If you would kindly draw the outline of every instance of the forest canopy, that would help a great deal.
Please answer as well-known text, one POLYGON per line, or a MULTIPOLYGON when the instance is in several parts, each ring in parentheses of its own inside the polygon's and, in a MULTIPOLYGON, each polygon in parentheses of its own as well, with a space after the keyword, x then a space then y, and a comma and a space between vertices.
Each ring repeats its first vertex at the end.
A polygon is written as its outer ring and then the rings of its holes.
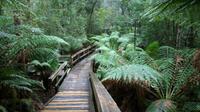
POLYGON ((61 63, 60 59, 63 55, 68 56, 65 60, 70 62, 69 57, 76 52, 90 45, 95 45, 97 48, 95 54, 91 57, 95 62, 95 73, 102 82, 118 105, 122 112, 172 112, 176 111, 185 112, 200 112, 200 92, 199 88, 200 70, 200 1, 198 0, 0 0, 0 94, 0 112, 22 112, 33 112, 41 109, 41 103, 45 103, 48 99, 54 95, 56 90, 48 80, 49 76, 56 71, 61 63))

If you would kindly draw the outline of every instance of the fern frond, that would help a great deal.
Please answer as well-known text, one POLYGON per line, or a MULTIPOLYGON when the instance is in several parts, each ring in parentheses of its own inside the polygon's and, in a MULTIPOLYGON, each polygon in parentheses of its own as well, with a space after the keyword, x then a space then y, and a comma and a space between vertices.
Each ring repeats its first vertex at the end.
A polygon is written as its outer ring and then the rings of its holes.
POLYGON ((132 45, 128 45, 124 52, 123 51, 123 56, 131 62, 135 64, 150 64, 153 59, 143 50, 142 49, 137 47, 134 51, 134 46, 132 45))
POLYGON ((175 102, 174 102, 170 100, 160 99, 162 100, 158 100, 151 103, 151 106, 150 104, 146 110, 146 112, 176 112, 176 106, 175 102))
POLYGON ((189 112, 196 112, 200 111, 200 102, 186 102, 184 105, 182 110, 189 112))
POLYGON ((62 39, 69 43, 69 47, 64 47, 66 48, 62 49, 68 52, 73 52, 78 50, 82 48, 83 46, 84 41, 82 40, 85 38, 77 38, 70 36, 66 37, 63 37, 62 39))
POLYGON ((56 60, 59 55, 57 51, 55 49, 47 48, 37 48, 33 49, 29 49, 28 54, 27 52, 28 56, 27 57, 31 60, 38 60, 42 62, 45 62, 52 59, 56 60))
MULTIPOLYGON (((153 86, 157 93, 160 98, 173 99, 177 99, 175 98, 179 97, 180 93, 183 92, 182 89, 187 83, 189 79, 196 71, 192 65, 191 60, 192 59, 188 57, 190 56, 186 56, 187 58, 184 57, 184 53, 181 53, 178 51, 180 56, 182 54, 183 60, 184 58, 183 62, 178 65, 175 59, 169 58, 163 58, 155 61, 158 67, 158 71, 159 71, 163 74, 161 78, 156 82, 151 82, 155 85, 153 86)), ((189 54, 190 55, 191 55, 193 51, 189 54)), ((180 51, 182 52, 184 52, 185 51, 180 51)), ((185 54, 188 55, 187 53, 185 54)), ((188 52, 190 51, 186 51, 188 52)))
POLYGON ((101 53, 96 54, 91 57, 93 60, 94 58, 96 62, 101 64, 101 65, 106 67, 110 67, 113 66, 111 67, 122 65, 128 62, 126 61, 128 60, 126 60, 120 55, 115 51, 113 50, 109 51, 108 51, 101 53))
POLYGON ((157 72, 157 71, 146 65, 133 64, 131 65, 126 65, 114 68, 110 70, 106 74, 106 78, 102 79, 105 80, 123 80, 129 82, 136 81, 140 80, 138 81, 151 81, 152 79, 157 80, 158 77, 160 77, 160 73, 157 72))
MULTIPOLYGON (((55 49, 57 49, 61 46, 59 45, 67 45, 69 44, 62 39, 58 37, 53 36, 41 35, 34 35, 30 37, 17 37, 20 39, 17 39, 13 42, 9 44, 8 43, 9 48, 6 54, 7 54, 8 59, 15 59, 15 57, 19 55, 21 52, 25 52, 27 56, 35 56, 39 55, 44 57, 46 58, 45 54, 55 54, 55 49), (40 50, 46 51, 45 52, 44 51, 42 56, 42 53, 40 50), (54 53, 51 52, 54 50, 54 53), (39 52, 36 52, 37 51, 39 52)), ((55 58, 55 55, 54 56, 55 58)))
POLYGON ((152 62, 154 66, 154 68, 155 68, 160 72, 166 76, 170 76, 169 75, 171 76, 174 72, 175 66, 175 62, 173 58, 160 58, 162 59, 154 60, 152 62))
POLYGON ((19 75, 11 74, 3 75, 2 73, 0 76, 0 86, 9 88, 13 88, 17 90, 23 91, 27 91, 32 92, 32 87, 38 87, 42 88, 42 86, 40 82, 38 81, 32 80, 19 75))
POLYGON ((176 53, 179 51, 174 48, 169 46, 161 46, 159 49, 159 57, 162 58, 174 58, 176 54, 176 53))

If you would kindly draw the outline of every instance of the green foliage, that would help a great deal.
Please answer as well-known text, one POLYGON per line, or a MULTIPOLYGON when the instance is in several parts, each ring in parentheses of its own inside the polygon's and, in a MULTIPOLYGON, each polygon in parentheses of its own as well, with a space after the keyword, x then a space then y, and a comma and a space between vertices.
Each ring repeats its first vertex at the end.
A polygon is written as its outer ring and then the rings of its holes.
POLYGON ((146 47, 145 51, 149 54, 149 55, 153 57, 157 57, 158 53, 159 46, 159 42, 157 41, 155 41, 151 43, 146 47))
POLYGON ((161 46, 159 49, 159 57, 162 58, 174 58, 176 53, 177 53, 177 50, 172 47, 168 46, 161 46))
POLYGON ((200 103, 198 102, 186 102, 184 105, 182 110, 186 112, 186 111, 189 112, 196 112, 200 111, 200 103))
POLYGON ((6 26, 12 24, 12 18, 7 16, 1 16, 0 14, 0 28, 2 29, 6 26))
POLYGON ((116 33, 112 33, 111 36, 101 36, 93 37, 94 40, 96 40, 96 44, 101 46, 97 49, 101 51, 101 53, 96 54, 91 58, 94 58, 96 62, 100 64, 99 69, 98 67, 97 74, 104 80, 124 80, 124 82, 130 82, 139 80, 144 81, 147 79, 155 79, 159 74, 158 72, 154 70, 150 67, 146 65, 140 65, 143 64, 150 64, 152 60, 152 59, 145 51, 137 47, 134 51, 134 45, 132 44, 127 44, 131 42, 131 37, 125 36, 129 38, 125 39, 124 40, 124 35, 123 37, 119 37, 119 35, 116 31, 116 33))
MULTIPOLYGON (((2 71, 3 69, 1 70, 2 72, 1 71, 0 78, 0 87, 3 88, 12 89, 19 90, 21 92, 25 91, 29 92, 33 92, 32 89, 34 87, 42 87, 40 82, 23 77, 25 76, 14 74, 2 74, 4 73, 6 73, 2 71)), ((6 70, 7 70, 9 69, 4 69, 6 70)))
POLYGON ((33 11, 38 15, 35 20, 39 27, 43 28, 47 34, 51 35, 55 35, 59 36, 64 37, 68 35, 77 36, 85 34, 85 30, 87 23, 86 1, 82 0, 66 1, 61 0, 57 1, 53 0, 48 0, 46 1, 38 1, 34 3, 36 4, 33 11))
POLYGON ((69 44, 62 39, 58 37, 54 36, 49 36, 39 33, 42 33, 42 31, 36 28, 24 27, 22 26, 23 31, 21 30, 19 30, 23 32, 23 35, 19 36, 7 35, 4 34, 0 40, 0 43, 2 43, 2 51, 3 51, 1 55, 3 60, 5 61, 12 60, 16 60, 16 58, 21 56, 23 54, 26 60, 34 60, 34 59, 42 61, 47 61, 52 59, 57 60, 57 58, 56 58, 58 55, 57 50, 61 45, 65 45, 65 46, 69 44), (3 46, 7 46, 8 47, 3 47, 3 46))
POLYGON ((29 72, 33 72, 47 70, 52 70, 52 69, 51 65, 47 62, 44 62, 42 63, 37 60, 33 60, 30 64, 29 62, 28 70, 29 72))
POLYGON ((156 101, 153 101, 147 109, 148 112, 155 111, 163 111, 168 112, 172 111, 173 112, 177 110, 176 107, 182 107, 181 104, 176 103, 184 96, 182 95, 186 92, 183 89, 187 84, 189 80, 193 75, 193 74, 197 72, 192 65, 191 61, 193 58, 196 49, 184 49, 176 50, 175 48, 168 46, 162 46, 160 47, 158 41, 152 42, 148 47, 147 45, 146 51, 138 47, 135 47, 134 44, 131 44, 131 39, 122 39, 118 36, 114 36, 111 44, 110 41, 111 36, 106 35, 104 36, 97 36, 92 38, 96 41, 95 43, 99 46, 98 50, 101 52, 92 56, 98 64, 99 62, 99 67, 97 70, 97 74, 103 81, 110 80, 119 82, 122 81, 129 84, 135 83, 144 88, 156 97, 156 101), (114 48, 113 45, 117 45, 114 48), (150 85, 144 85, 148 83, 150 85))
POLYGON ((124 57, 130 61, 131 62, 137 64, 150 64, 152 60, 152 58, 147 54, 148 53, 143 50, 143 49, 136 47, 136 50, 135 47, 133 44, 130 44, 126 46, 126 48, 123 53, 123 57, 124 57))
POLYGON ((92 37, 91 39, 95 41, 95 45, 96 44, 101 47, 103 45, 105 45, 105 47, 108 47, 114 50, 118 50, 119 47, 122 42, 121 40, 120 42, 119 32, 112 32, 112 34, 110 36, 106 34, 104 34, 100 36, 92 37))
POLYGON ((69 43, 69 47, 65 47, 63 50, 67 52, 74 52, 82 48, 84 43, 85 43, 84 37, 80 38, 77 38, 70 36, 66 37, 63 37, 63 41, 64 40, 69 43))
POLYGON ((131 83, 133 81, 148 81, 154 79, 152 80, 156 80, 159 76, 160 78, 160 74, 159 73, 148 66, 144 65, 134 64, 130 64, 132 65, 127 65, 121 66, 114 68, 110 69, 106 74, 106 77, 102 80, 123 80, 128 83, 131 83))
POLYGON ((0 112, 7 112, 6 108, 4 108, 4 107, 0 105, 0 112))
POLYGON ((127 62, 126 61, 126 60, 116 52, 112 50, 108 51, 104 51, 104 53, 100 54, 96 54, 91 57, 94 58, 96 62, 101 64, 102 66, 107 67, 114 67, 120 65, 127 62))
POLYGON ((174 102, 170 100, 160 99, 162 100, 158 100, 154 102, 147 108, 146 112, 176 112, 176 107, 175 102, 174 102))
POLYGON ((178 66, 170 62, 167 64, 166 61, 164 61, 166 64, 161 64, 160 70, 162 70, 161 72, 164 74, 162 78, 160 80, 156 81, 154 87, 157 93, 160 98, 172 99, 176 99, 177 98, 181 96, 177 96, 182 92, 181 90, 187 83, 189 79, 195 71, 191 64, 189 64, 186 60, 185 64, 180 67, 176 67, 178 66))
MULTIPOLYGON (((112 80, 117 81, 121 80, 126 83, 133 83, 138 81, 150 83, 150 88, 146 88, 156 97, 147 110, 148 112, 171 111, 177 107, 179 111, 182 107, 192 111, 188 108, 191 104, 198 107, 198 103, 193 103, 189 104, 190 97, 181 102, 185 94, 185 89, 188 85, 190 77, 200 74, 193 68, 192 61, 195 51, 192 47, 198 46, 200 9, 198 0, 139 0, 117 0, 113 1, 107 0, 44 0, 0 0, 0 30, 0 64, 4 66, 8 64, 8 68, 3 70, 0 74, 0 86, 5 88, 12 89, 19 91, 32 91, 34 83, 22 74, 22 72, 17 72, 14 67, 10 71, 10 66, 17 66, 19 64, 25 64, 29 63, 39 71, 48 70, 55 70, 58 66, 58 58, 60 51, 62 54, 75 52, 88 44, 87 35, 94 35, 104 33, 109 33, 98 36, 88 38, 97 45, 100 52, 91 57, 99 64, 97 71, 97 75, 104 80, 112 80)), ((28 105, 25 100, 23 104, 28 105)), ((140 86, 145 86, 138 84, 140 86)), ((189 90, 193 91, 194 89, 189 90)))
POLYGON ((151 8, 147 11, 146 15, 149 15, 151 18, 156 19, 161 18, 161 19, 165 18, 169 18, 176 21, 178 23, 183 24, 187 26, 198 26, 199 28, 199 22, 200 22, 198 18, 200 17, 199 13, 198 12, 200 11, 199 4, 200 6, 199 1, 193 0, 185 0, 187 1, 179 0, 168 0, 164 1, 161 0, 157 1, 156 1, 151 8))

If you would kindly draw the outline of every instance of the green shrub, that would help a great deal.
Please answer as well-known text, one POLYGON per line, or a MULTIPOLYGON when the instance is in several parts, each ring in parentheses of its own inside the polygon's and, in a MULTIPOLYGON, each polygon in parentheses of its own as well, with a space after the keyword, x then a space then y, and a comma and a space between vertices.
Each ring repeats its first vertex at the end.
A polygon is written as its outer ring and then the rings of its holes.
POLYGON ((159 46, 159 42, 157 41, 155 41, 151 43, 146 47, 146 51, 151 57, 155 58, 158 57, 159 46))
POLYGON ((63 50, 68 53, 74 52, 82 48, 83 46, 83 42, 84 44, 85 40, 80 38, 76 38, 72 36, 67 36, 69 37, 63 37, 64 40, 69 43, 70 46, 68 47, 63 48, 62 50, 63 50))

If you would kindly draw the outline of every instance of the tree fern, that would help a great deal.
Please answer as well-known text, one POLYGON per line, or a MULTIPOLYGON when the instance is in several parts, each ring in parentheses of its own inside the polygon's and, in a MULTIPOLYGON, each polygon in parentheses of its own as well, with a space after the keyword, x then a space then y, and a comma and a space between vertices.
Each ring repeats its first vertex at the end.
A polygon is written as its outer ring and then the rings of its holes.
POLYGON ((174 102, 170 100, 162 99, 160 100, 155 101, 147 108, 146 112, 176 112, 176 106, 175 102, 174 102))
POLYGON ((69 37, 63 37, 62 39, 69 43, 69 47, 67 47, 63 48, 64 51, 69 52, 73 52, 78 50, 82 48, 83 47, 83 43, 86 41, 83 41, 83 38, 78 38, 71 36, 67 36, 69 37))
POLYGON ((110 48, 110 49, 117 50, 118 50, 119 47, 121 43, 119 40, 120 36, 119 38, 119 32, 114 32, 110 35, 111 36, 104 34, 100 36, 92 37, 91 39, 96 42, 94 43, 99 46, 102 46, 103 45, 110 48))
POLYGON ((96 62, 101 64, 103 66, 108 67, 110 67, 108 66, 113 67, 125 64, 126 62, 127 64, 127 60, 126 60, 120 55, 115 51, 113 50, 109 51, 107 51, 105 52, 93 55, 91 58, 95 59, 96 62))
POLYGON ((200 9, 200 4, 198 0, 169 0, 161 1, 163 0, 159 0, 154 2, 154 6, 152 8, 148 9, 147 13, 144 16, 149 15, 149 17, 154 19, 155 21, 158 18, 168 18, 171 20, 175 20, 177 23, 182 24, 189 26, 193 26, 197 25, 198 27, 199 22, 200 22, 198 18, 200 17, 199 13, 200 9), (169 16, 170 15, 172 15, 174 16, 170 16, 170 19, 169 16), (180 19, 177 19, 178 18, 180 19))
POLYGON ((96 36, 90 38, 91 41, 94 42, 95 42, 95 44, 99 46, 103 45, 107 45, 107 44, 109 40, 109 35, 105 34, 100 35, 96 36))
POLYGON ((12 42, 8 44, 9 48, 5 54, 6 54, 6 58, 11 59, 16 59, 16 57, 20 55, 22 52, 25 53, 25 56, 30 57, 35 57, 37 59, 41 58, 41 56, 45 57, 46 59, 46 55, 53 56, 51 57, 56 57, 57 54, 56 54, 55 50, 62 44, 68 45, 68 43, 63 40, 59 38, 54 36, 40 35, 34 35, 30 37, 16 37, 15 41, 12 42))
POLYGON ((34 80, 28 79, 22 76, 13 74, 8 74, 4 75, 6 74, 1 74, 0 77, 0 86, 4 88, 11 88, 22 91, 27 91, 32 92, 32 87, 36 86, 38 87, 42 87, 39 82, 34 80))
POLYGON ((9 26, 7 30, 11 33, 10 34, 4 33, 0 33, 3 35, 0 35, 0 42, 2 45, 1 49, 3 52, 1 53, 2 59, 3 61, 4 59, 4 63, 7 63, 8 61, 12 62, 15 60, 19 61, 18 60, 23 58, 25 62, 33 60, 47 61, 53 59, 56 61, 58 58, 58 49, 62 47, 69 47, 69 44, 65 41, 59 37, 55 36, 50 36, 42 34, 44 33, 42 29, 33 27, 29 25, 17 25, 19 26, 10 27, 9 26), (20 36, 12 35, 14 34, 18 34, 20 36))
POLYGON ((138 81, 149 81, 153 79, 156 80, 159 76, 160 78, 160 74, 157 71, 146 65, 132 64, 131 65, 127 65, 121 66, 114 68, 113 68, 106 73, 106 77, 102 80, 109 80, 107 79, 116 80, 123 80, 127 82, 138 81))
POLYGON ((150 64, 153 59, 146 53, 143 49, 136 47, 136 49, 134 49, 134 45, 132 44, 128 44, 126 48, 123 52, 123 57, 124 57, 131 62, 135 64, 150 64))
POLYGON ((28 64, 29 66, 28 67, 28 71, 31 72, 38 72, 39 71, 40 72, 44 70, 53 70, 53 69, 49 63, 48 62, 44 62, 42 63, 37 60, 33 60, 32 62, 28 64))
POLYGON ((178 49, 177 51, 175 48, 168 46, 161 46, 159 49, 159 57, 162 58, 174 58, 176 53, 177 53, 178 49))
POLYGON ((193 75, 197 73, 197 72, 192 65, 191 61, 195 53, 195 49, 180 49, 178 50, 172 47, 168 46, 161 46, 160 48, 156 42, 156 47, 152 47, 148 50, 149 54, 141 48, 136 47, 130 43, 128 39, 120 40, 120 37, 116 35, 112 37, 108 36, 95 37, 100 53, 95 54, 93 57, 96 61, 96 62, 100 64, 96 74, 102 79, 102 81, 110 80, 118 82, 122 81, 129 84, 136 83, 144 87, 143 83, 150 85, 151 89, 145 88, 154 95, 157 99, 151 103, 151 105, 147 108, 146 112, 175 112, 177 106, 181 106, 176 103, 182 96, 184 92, 184 88, 187 84, 189 80, 193 75), (110 37, 114 40, 111 39, 113 43, 110 43, 110 37), (150 54, 155 58, 150 58, 152 57, 148 55, 150 54), (123 42, 128 42, 126 43, 122 45, 123 42), (152 54, 151 50, 153 51, 153 55, 152 54))
POLYGON ((174 73, 174 69, 175 65, 174 58, 160 58, 162 59, 153 60, 152 63, 152 67, 156 69, 163 74, 167 76, 168 75, 172 75, 174 73))

